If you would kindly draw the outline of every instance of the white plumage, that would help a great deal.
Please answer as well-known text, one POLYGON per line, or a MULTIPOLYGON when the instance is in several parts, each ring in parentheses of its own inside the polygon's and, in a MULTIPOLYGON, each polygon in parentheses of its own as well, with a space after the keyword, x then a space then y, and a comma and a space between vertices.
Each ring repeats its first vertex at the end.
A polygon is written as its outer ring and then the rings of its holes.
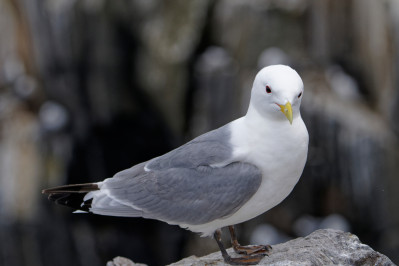
POLYGON ((266 68, 259 72, 254 83, 251 100, 248 112, 245 116, 230 123, 232 135, 230 142, 233 148, 233 155, 230 161, 240 161, 250 163, 262 170, 262 182, 257 192, 235 213, 224 219, 219 219, 206 224, 193 226, 185 225, 192 231, 201 233, 205 235, 212 235, 215 229, 244 222, 265 212, 277 205, 288 196, 300 178, 307 158, 308 144, 308 133, 299 111, 300 102, 303 94, 303 84, 298 74, 291 68, 281 65, 266 68), (293 105, 293 120, 291 126, 284 115, 276 104, 285 105, 289 101, 293 105), (264 92, 267 85, 272 89, 271 96, 264 92), (254 96, 261 100, 254 101, 254 96), (297 96, 302 92, 301 97, 297 96), (253 105, 263 105, 261 107, 253 105))
MULTIPOLYGON (((271 209, 288 196, 301 176, 307 158, 308 142, 308 133, 300 114, 300 106, 303 93, 303 83, 297 72, 287 66, 276 65, 264 68, 256 76, 252 87, 250 104, 246 115, 220 128, 207 133, 164 155, 134 166, 118 173, 113 177, 97 183, 67 186, 45 190, 54 201, 83 210, 103 215, 150 218, 164 221, 170 224, 175 224, 206 236, 214 235, 218 243, 226 262, 250 264, 259 261, 259 257, 233 259, 226 252, 220 240, 220 228, 249 220, 271 209), (81 205, 73 205, 81 199, 81 205)), ((254 251, 249 248, 244 249, 246 255, 262 251, 263 256, 269 249, 266 245, 254 251)), ((242 248, 237 242, 234 246, 236 250, 242 248)), ((232 233, 233 241, 236 236, 232 233)))

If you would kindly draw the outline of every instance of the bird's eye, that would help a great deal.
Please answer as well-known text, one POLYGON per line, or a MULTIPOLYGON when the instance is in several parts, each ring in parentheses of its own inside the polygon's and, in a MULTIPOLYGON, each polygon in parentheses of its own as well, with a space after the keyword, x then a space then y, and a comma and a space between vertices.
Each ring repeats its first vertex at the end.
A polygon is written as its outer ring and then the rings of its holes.
POLYGON ((266 91, 267 93, 271 93, 272 92, 270 86, 266 85, 266 91))
POLYGON ((302 95, 302 92, 300 92, 298 96, 299 99, 302 95))

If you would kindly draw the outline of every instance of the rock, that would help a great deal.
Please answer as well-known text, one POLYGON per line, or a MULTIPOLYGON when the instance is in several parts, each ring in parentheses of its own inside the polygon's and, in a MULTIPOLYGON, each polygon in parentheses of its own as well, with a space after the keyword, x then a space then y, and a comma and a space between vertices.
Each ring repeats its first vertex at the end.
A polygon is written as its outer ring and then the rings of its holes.
POLYGON ((118 256, 119 257, 115 257, 112 261, 108 261, 106 265, 107 266, 146 266, 146 264, 136 263, 126 258, 118 256))
MULTIPOLYGON (((316 231, 305 237, 301 237, 281 244, 274 245, 270 255, 264 258, 258 265, 280 265, 278 266, 299 265, 303 266, 312 265, 360 265, 364 266, 373 265, 395 265, 388 257, 374 250, 367 245, 361 243, 359 239, 356 235, 338 230, 328 229, 322 229, 316 231)), ((185 266, 226 265, 219 251, 202 257, 191 256, 170 265, 168 266, 185 266)), ((137 264, 126 258, 121 257, 117 257, 107 263, 107 266, 142 266, 145 264, 137 264)), ((235 256, 233 249, 227 249, 229 254, 235 256)))
MULTIPOLYGON (((358 237, 350 233, 346 233, 338 230, 326 229, 316 231, 304 238, 298 238, 278 245, 274 245, 270 255, 264 258, 259 265, 353 265, 395 265, 389 258, 382 254, 375 251, 367 245, 363 244, 359 241, 358 237)), ((182 266, 225 265, 220 252, 216 252, 203 257, 191 256, 175 263, 169 265, 171 266, 182 266)), ((229 254, 233 254, 233 249, 228 249, 229 254)))

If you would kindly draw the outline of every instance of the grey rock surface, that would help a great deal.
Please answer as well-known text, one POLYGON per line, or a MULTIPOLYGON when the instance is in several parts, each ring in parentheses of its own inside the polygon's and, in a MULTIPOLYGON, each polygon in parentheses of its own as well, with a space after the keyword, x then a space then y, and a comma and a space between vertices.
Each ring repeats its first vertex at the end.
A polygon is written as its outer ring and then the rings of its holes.
POLYGON ((124 257, 117 256, 119 257, 115 257, 112 261, 108 261, 106 265, 107 266, 146 266, 146 264, 136 263, 124 257))
MULTIPOLYGON (((258 265, 301 266, 328 265, 371 265, 395 265, 388 257, 374 250, 367 245, 361 243, 357 236, 346 232, 330 229, 322 229, 316 231, 305 237, 301 237, 281 244, 274 245, 272 250, 269 255, 262 260, 258 265)), ((202 257, 191 256, 170 265, 168 266, 186 266, 227 265, 224 261, 220 252, 215 252, 202 257)), ((142 266, 145 264, 137 264, 125 258, 117 257, 112 262, 108 262, 106 266, 120 266, 124 265, 129 266, 142 266)), ((234 252, 231 247, 228 251, 230 255, 235 256, 234 252)))
MULTIPOLYGON (((298 238, 278 245, 274 245, 270 255, 264 258, 259 265, 277 265, 281 266, 286 265, 378 265, 395 265, 389 258, 366 245, 361 243, 357 236, 350 233, 343 232, 338 230, 326 229, 318 230, 303 238, 298 238)), ((172 264, 169 266, 190 266, 219 265, 226 265, 224 262, 220 252, 216 252, 200 258, 192 256, 172 264)), ((234 254, 233 249, 228 249, 229 254, 234 254)))

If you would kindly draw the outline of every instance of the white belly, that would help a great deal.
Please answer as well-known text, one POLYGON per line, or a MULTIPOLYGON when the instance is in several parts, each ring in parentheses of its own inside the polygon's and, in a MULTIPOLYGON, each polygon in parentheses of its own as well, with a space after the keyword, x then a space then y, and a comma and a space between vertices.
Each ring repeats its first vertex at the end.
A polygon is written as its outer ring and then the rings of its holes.
POLYGON ((231 141, 234 147, 234 151, 233 156, 235 160, 243 161, 256 165, 262 172, 262 181, 258 190, 251 199, 240 208, 237 212, 230 216, 223 219, 219 219, 203 225, 181 225, 195 232, 199 232, 206 236, 211 234, 217 229, 225 226, 237 224, 253 218, 267 211, 275 206, 288 196, 298 181, 302 173, 307 158, 308 140, 308 134, 302 119, 298 119, 291 125, 287 123, 275 127, 265 126, 264 130, 256 129, 257 135, 253 135, 253 130, 249 127, 243 126, 244 122, 243 118, 234 121, 231 125, 233 127, 240 127, 240 130, 234 131, 239 133, 233 134, 231 141), (273 134, 273 138, 268 138, 269 134, 273 134), (277 130, 278 132, 271 133, 273 130, 277 130))

